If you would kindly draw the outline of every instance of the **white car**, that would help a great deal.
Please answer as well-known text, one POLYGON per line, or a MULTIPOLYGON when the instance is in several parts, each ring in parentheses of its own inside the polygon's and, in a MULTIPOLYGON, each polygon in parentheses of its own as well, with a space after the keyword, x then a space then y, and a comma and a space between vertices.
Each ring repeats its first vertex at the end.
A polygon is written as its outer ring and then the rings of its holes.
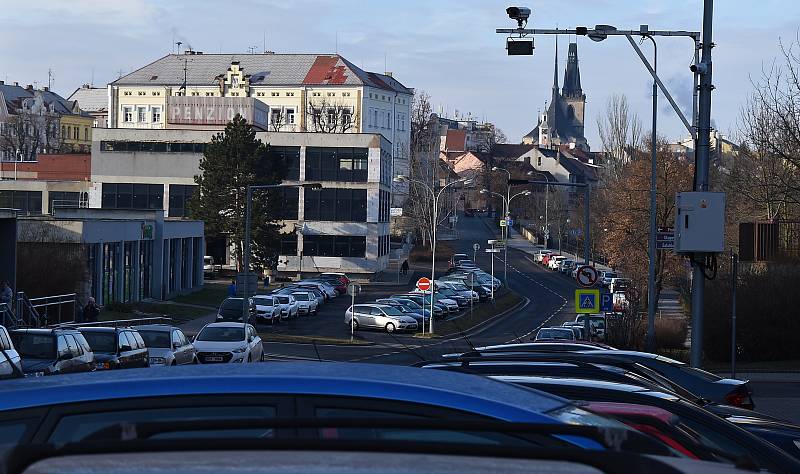
POLYGON ((613 271, 602 271, 599 278, 599 282, 600 286, 607 287, 610 285, 613 278, 618 278, 620 275, 613 271))
POLYGON ((315 281, 301 281, 296 285, 301 286, 311 286, 316 288, 324 294, 325 299, 329 299, 334 298, 338 295, 335 289, 330 285, 323 283, 315 281))
POLYGON ((274 324, 280 322, 281 316, 281 304, 276 300, 274 295, 259 295, 250 299, 251 303, 255 306, 257 322, 269 322, 270 324, 274 324))
POLYGON ((548 263, 548 268, 552 270, 557 270, 558 268, 558 264, 562 261, 567 259, 567 257, 560 255, 559 255, 549 258, 548 263))
POLYGON ((197 352, 197 358, 199 362, 204 364, 215 363, 248 363, 262 361, 263 353, 262 341, 252 325, 235 322, 208 323, 194 338, 193 344, 197 352))
POLYGON ((297 291, 290 294, 297 300, 299 314, 303 315, 307 315, 316 314, 317 312, 318 305, 316 297, 311 292, 305 291, 297 291))
POLYGON ((12 342, 8 332, 4 326, 0 326, 0 349, 3 349, 0 352, 0 379, 7 378, 18 377, 22 377, 22 370, 21 359, 12 342))
POLYGON ((541 263, 546 255, 552 254, 554 252, 551 250, 545 249, 537 252, 536 253, 534 259, 536 262, 541 263))
POLYGON ((609 289, 611 293, 617 293, 615 292, 625 291, 629 288, 631 284, 631 280, 627 278, 622 278, 618 277, 616 278, 612 278, 609 285, 609 289))
POLYGON ((289 294, 276 294, 271 296, 278 301, 280 308, 280 314, 282 319, 287 319, 296 318, 299 314, 299 306, 297 301, 293 295, 289 294))
POLYGON ((558 270, 562 273, 569 274, 569 273, 577 263, 573 260, 569 259, 565 259, 558 264, 558 270))

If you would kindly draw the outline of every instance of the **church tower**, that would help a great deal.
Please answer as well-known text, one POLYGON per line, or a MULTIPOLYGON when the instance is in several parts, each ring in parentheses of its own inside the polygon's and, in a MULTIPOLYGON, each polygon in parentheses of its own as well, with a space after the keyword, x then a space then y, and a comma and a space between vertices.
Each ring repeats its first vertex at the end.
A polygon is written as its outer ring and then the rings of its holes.
POLYGON ((562 96, 567 105, 567 115, 568 119, 574 118, 573 125, 578 136, 584 136, 585 107, 586 97, 582 90, 581 85, 576 43, 570 43, 569 45, 567 62, 564 81, 564 85, 562 89, 562 96))

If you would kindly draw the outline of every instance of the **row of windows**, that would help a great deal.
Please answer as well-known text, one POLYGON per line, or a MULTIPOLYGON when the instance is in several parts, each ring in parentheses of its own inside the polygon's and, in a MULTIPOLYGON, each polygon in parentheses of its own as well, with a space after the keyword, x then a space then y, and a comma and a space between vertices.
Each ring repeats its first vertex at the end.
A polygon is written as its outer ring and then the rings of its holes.
POLYGON ((388 254, 390 250, 390 235, 378 236, 378 257, 380 257, 388 254))
POLYGON ((112 152, 150 152, 173 153, 204 153, 206 143, 165 142, 149 142, 127 141, 101 141, 100 146, 101 151, 112 152))
MULTIPOLYGON (((391 101, 391 95, 389 96, 384 95, 380 95, 376 93, 369 93, 369 98, 371 98, 377 100, 387 101, 391 101)), ((408 100, 399 96, 395 98, 398 104, 406 104, 408 100)))
POLYGON ((305 179, 311 181, 317 180, 328 181, 366 182, 368 173, 368 148, 349 148, 307 147, 305 167, 306 174, 305 179))
POLYGON ((32 215, 37 215, 42 213, 42 191, 22 191, 0 190, 0 208, 9 208, 18 209, 21 214, 32 215))
POLYGON ((378 222, 388 222, 390 215, 391 194, 387 191, 379 190, 379 211, 378 222))
MULTIPOLYGON (((288 188, 279 188, 274 190, 274 192, 278 193, 278 199, 283 203, 279 211, 277 218, 283 220, 297 220, 299 211, 299 188, 288 188)), ((314 190, 307 190, 306 195, 315 192, 314 190)))
MULTIPOLYGON (((153 96, 160 96, 162 92, 158 91, 152 91, 151 94, 153 96)), ((138 91, 138 96, 143 96, 147 95, 147 91, 138 91)), ((132 96, 132 91, 124 91, 123 94, 125 96, 132 96)))
POLYGON ((304 214, 305 220, 356 222, 367 222, 367 189, 347 189, 325 188, 317 190, 309 190, 305 191, 304 214))
MULTIPOLYGON (((80 127, 76 126, 75 127, 62 125, 61 128, 61 136, 65 139, 69 139, 80 140, 80 127)), ((89 131, 89 127, 83 127, 83 141, 90 141, 89 131)))
POLYGON ((107 183, 103 183, 102 188, 102 198, 101 207, 105 209, 163 209, 163 200, 164 186, 160 184, 107 183))
POLYGON ((365 258, 366 254, 366 236, 340 236, 318 235, 303 235, 303 256, 339 257, 365 258))
POLYGON ((199 187, 195 185, 181 185, 169 184, 169 202, 168 213, 169 217, 188 217, 189 215, 188 203, 199 187))
POLYGON ((268 155, 270 159, 281 159, 285 160, 287 169, 286 180, 300 180, 300 147, 269 146, 268 151, 268 155))
POLYGON ((128 123, 160 123, 162 116, 162 110, 160 106, 153 106, 149 107, 149 112, 147 106, 123 106, 122 108, 123 122, 128 123))

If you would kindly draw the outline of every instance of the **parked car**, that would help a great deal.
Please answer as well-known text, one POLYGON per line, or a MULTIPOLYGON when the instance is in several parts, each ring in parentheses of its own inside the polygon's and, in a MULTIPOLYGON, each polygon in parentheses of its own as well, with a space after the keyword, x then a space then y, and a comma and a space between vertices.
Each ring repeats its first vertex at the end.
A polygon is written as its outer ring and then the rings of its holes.
POLYGON ((149 354, 149 362, 150 366, 172 366, 199 363, 196 355, 197 351, 193 344, 187 338, 181 329, 173 326, 162 324, 153 324, 151 325, 140 325, 134 327, 145 342, 148 348, 149 354))
POLYGON ((574 260, 570 259, 565 259, 559 264, 558 269, 559 273, 569 274, 572 270, 577 264, 574 260))
POLYGON ((322 277, 327 277, 332 276, 336 277, 342 281, 345 285, 348 285, 351 281, 351 280, 345 273, 333 272, 324 272, 319 274, 322 277))
POLYGON ((87 341, 79 331, 72 329, 16 329, 11 331, 11 340, 21 358, 23 372, 27 375, 50 375, 79 372, 86 372, 95 370, 94 355, 87 341))
POLYGON ((598 284, 602 287, 609 287, 610 284, 613 278, 619 278, 619 274, 613 271, 601 271, 598 280, 598 284))
POLYGON ((420 305, 413 301, 409 299, 405 298, 384 298, 376 300, 376 303, 385 304, 395 305, 395 306, 399 304, 416 313, 421 314, 424 316, 426 322, 431 316, 431 311, 427 308, 423 309, 420 305))
POLYGON ((441 279, 436 281, 436 284, 441 287, 448 288, 453 290, 463 297, 474 302, 480 301, 478 293, 472 290, 465 285, 462 281, 452 280, 445 280, 441 279))
POLYGON ((101 327, 82 327, 78 329, 87 341, 94 354, 95 368, 100 370, 136 368, 149 366, 149 351, 143 338, 136 330, 129 328, 101 327))
POLYGON ((534 260, 538 263, 542 263, 544 258, 548 255, 552 253, 553 253, 553 251, 548 249, 541 249, 534 254, 534 260))
POLYGON ((316 297, 311 292, 305 291, 297 291, 290 293, 295 299, 298 305, 298 313, 301 315, 313 315, 317 314, 318 305, 316 297))
POLYGON ((629 288, 631 284, 631 280, 627 278, 616 277, 611 279, 609 285, 608 284, 609 289, 612 293, 619 292, 624 292, 629 288))
MULTIPOLYGON (((392 299, 405 300, 412 302, 425 311, 430 311, 430 300, 425 298, 419 294, 396 294, 390 296, 392 299)), ((444 305, 434 303, 432 312, 435 319, 443 318, 447 315, 448 311, 444 305)))
POLYGON ((449 287, 445 286, 437 286, 436 293, 441 295, 449 299, 455 300, 460 308, 466 307, 470 305, 471 296, 466 296, 455 290, 449 287))
POLYGON ((323 282, 306 280, 302 280, 294 285, 303 288, 312 287, 310 288, 315 288, 321 292, 322 292, 326 301, 330 299, 335 298, 337 294, 336 290, 330 285, 323 282))
MULTIPOLYGON (((457 313, 459 310, 459 303, 454 299, 452 299, 436 291, 433 295, 434 304, 440 304, 446 308, 449 313, 457 313)), ((411 293, 416 293, 422 296, 426 299, 426 303, 430 306, 431 298, 431 294, 430 290, 424 291, 414 289, 411 293)))
POLYGON ((382 304, 394 307, 402 313, 415 319, 420 328, 424 324, 428 324, 430 317, 429 313, 427 311, 423 313, 421 309, 417 310, 413 310, 397 300, 389 298, 384 298, 375 300, 375 304, 382 304))
POLYGON ((15 347, 7 330, 4 326, 0 325, 0 379, 23 377, 21 358, 15 347))
POLYGON ((469 256, 463 253, 457 253, 452 255, 449 262, 451 268, 456 267, 457 267, 458 263, 463 260, 466 261, 470 261, 469 256))
POLYGON ((281 318, 281 306, 277 299, 277 295, 259 295, 251 298, 252 305, 255 307, 256 317, 256 322, 268 322, 273 325, 280 322, 281 318))
POLYGON ((205 325, 195 337, 193 343, 197 351, 197 359, 201 364, 218 363, 233 363, 256 362, 262 360, 263 352, 262 342, 253 325, 229 322, 219 322, 205 325))
POLYGON ((415 331, 418 327, 417 321, 412 317, 405 315, 398 309, 388 305, 372 304, 358 304, 348 308, 345 313, 344 321, 346 325, 351 326, 351 320, 355 330, 363 328, 375 328, 384 329, 388 334, 399 330, 415 331))
POLYGON ((290 294, 277 294, 273 296, 275 300, 279 303, 280 309, 280 314, 282 319, 290 319, 298 317, 299 313, 299 306, 294 296, 290 294))
POLYGON ((534 340, 540 341, 541 340, 559 340, 572 341, 576 339, 576 338, 573 332, 570 328, 556 327, 547 327, 538 330, 534 340))
MULTIPOLYGON (((590 314, 589 319, 591 332, 591 336, 601 341, 604 341, 606 337, 606 329, 607 327, 605 315, 595 314, 590 314)), ((587 315, 583 314, 578 314, 573 322, 585 328, 586 319, 587 315)))
POLYGON ((296 292, 307 292, 313 295, 315 299, 317 304, 317 308, 321 307, 325 302, 327 297, 325 293, 316 287, 308 285, 304 286, 300 285, 289 285, 282 288, 273 291, 272 294, 292 294, 296 292))
POLYGON ((568 258, 567 257, 560 255, 554 255, 556 256, 551 256, 548 260, 547 267, 551 270, 557 270, 560 262, 565 260, 568 258))
POLYGON ((566 322, 562 324, 562 327, 570 328, 573 332, 576 340, 585 340, 585 333, 584 335, 585 328, 581 326, 574 322, 566 322))
MULTIPOLYGON (((217 322, 230 321, 236 321, 243 322, 243 306, 245 303, 244 299, 239 297, 228 297, 220 305, 216 319, 217 322)), ((248 312, 249 315, 247 323, 251 324, 255 324, 256 320, 256 313, 255 306, 248 303, 249 307, 248 312)))
POLYGON ((322 276, 315 278, 310 281, 318 282, 329 285, 335 290, 337 296, 342 295, 347 293, 347 285, 340 277, 333 275, 327 276, 322 276))

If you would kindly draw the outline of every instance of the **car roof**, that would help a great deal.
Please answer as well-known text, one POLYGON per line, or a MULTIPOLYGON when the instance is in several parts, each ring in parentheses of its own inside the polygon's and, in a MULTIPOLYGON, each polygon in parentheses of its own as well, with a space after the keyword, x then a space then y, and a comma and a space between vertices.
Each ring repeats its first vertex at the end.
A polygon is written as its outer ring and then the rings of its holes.
POLYGON ((546 343, 534 342, 509 344, 493 345, 474 348, 478 351, 483 351, 506 350, 510 352, 517 350, 535 349, 539 346, 552 346, 556 344, 567 346, 571 348, 575 346, 585 346, 587 351, 594 352, 599 349, 593 349, 598 346, 597 343, 585 341, 570 341, 572 342, 558 343, 546 343))
POLYGON ((214 322, 206 324, 204 327, 237 327, 241 328, 243 324, 243 323, 239 322, 227 321, 224 321, 220 322, 214 322))
POLYGON ((541 414, 572 404, 562 398, 473 375, 382 364, 312 362, 286 362, 278 364, 252 364, 245 366, 231 364, 182 366, 178 367, 137 369, 9 380, 3 382, 3 395, 0 399, 0 410, 103 400, 182 395, 268 393, 372 398, 434 405, 512 421, 543 421, 541 414))
POLYGON ((584 378, 564 377, 560 377, 556 375, 524 375, 520 376, 498 375, 491 375, 490 378, 508 383, 525 384, 558 385, 564 385, 574 387, 581 387, 620 391, 631 393, 646 393, 653 392, 652 390, 641 386, 629 384, 584 378))
POLYGON ((70 328, 19 328, 9 331, 13 334, 18 334, 22 333, 31 334, 46 335, 62 333, 71 333, 80 332, 76 329, 70 328))
POLYGON ((88 332, 100 332, 115 333, 121 330, 136 330, 129 327, 106 327, 90 326, 88 327, 82 327, 76 328, 81 332, 87 331, 88 332))
POLYGON ((152 324, 148 325, 138 325, 131 327, 139 331, 159 331, 170 332, 179 328, 170 325, 162 324, 152 324))

